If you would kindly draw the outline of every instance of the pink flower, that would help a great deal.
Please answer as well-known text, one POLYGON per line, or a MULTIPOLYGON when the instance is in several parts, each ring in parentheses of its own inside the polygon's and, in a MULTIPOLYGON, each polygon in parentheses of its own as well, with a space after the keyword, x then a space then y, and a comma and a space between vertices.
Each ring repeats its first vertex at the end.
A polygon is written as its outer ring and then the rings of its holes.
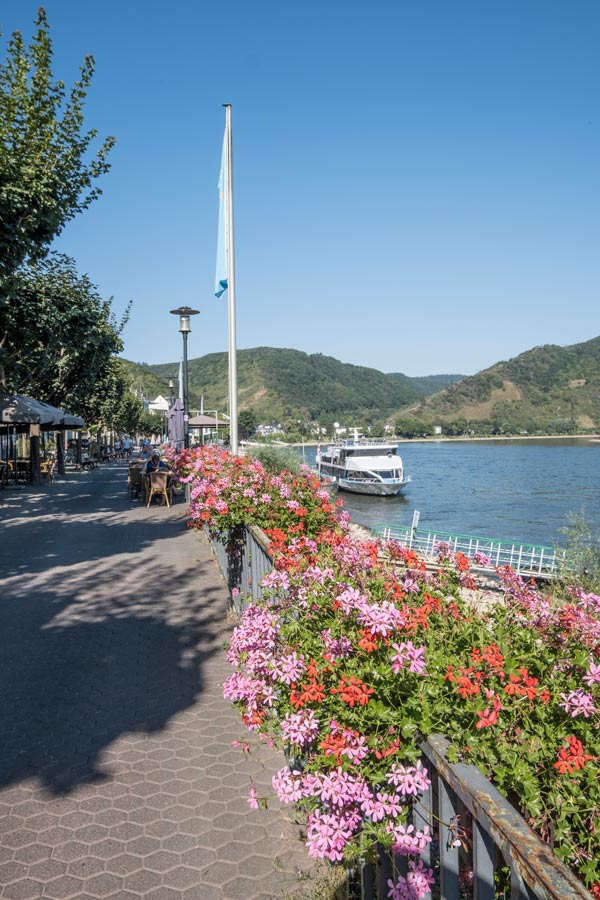
POLYGON ((313 711, 314 710, 305 709, 295 713, 287 713, 281 724, 281 729, 284 739, 290 743, 302 746, 312 743, 318 735, 319 727, 319 723, 313 711))
POLYGON ((421 792, 427 789, 431 783, 428 777, 428 771, 419 760, 416 767, 405 767, 404 765, 393 763, 391 771, 386 773, 386 777, 389 784, 393 785, 398 793, 405 796, 411 795, 416 796, 421 792))
POLYGON ((563 702, 559 704, 566 712, 571 714, 571 718, 582 714, 586 719, 593 713, 597 712, 592 695, 584 692, 581 688, 568 694, 562 692, 561 695, 563 702))
POLYGON ((590 662, 587 674, 583 677, 583 681, 590 687, 597 683, 600 683, 600 664, 595 665, 592 659, 590 662))
POLYGON ((393 846, 393 851, 398 854, 406 856, 411 854, 415 855, 421 853, 432 839, 428 825, 424 827, 423 831, 419 831, 411 824, 407 826, 399 824, 389 826, 389 831, 393 836, 394 841, 393 846))
POLYGON ((299 801, 305 795, 302 788, 303 782, 302 775, 298 772, 291 772, 285 767, 276 772, 272 779, 272 785, 281 803, 286 805, 290 803, 299 801))
POLYGON ((395 884, 392 880, 388 880, 388 896, 389 900, 422 900, 430 890, 434 883, 433 873, 431 869, 427 869, 422 860, 417 861, 411 860, 408 865, 408 871, 406 877, 400 876, 395 884))
POLYGON ((307 846, 309 855, 314 858, 327 858, 333 862, 342 860, 344 847, 351 838, 353 830, 349 821, 345 816, 326 813, 316 810, 310 814, 307 829, 307 846))
POLYGON ((418 648, 410 641, 399 644, 393 643, 392 648, 397 651, 392 657, 392 669, 396 675, 408 664, 408 671, 419 674, 426 674, 426 666, 424 658, 425 647, 423 645, 418 648))
POLYGON ((259 807, 258 799, 256 791, 254 787, 251 787, 249 791, 249 796, 247 800, 248 805, 253 809, 258 809, 259 807))

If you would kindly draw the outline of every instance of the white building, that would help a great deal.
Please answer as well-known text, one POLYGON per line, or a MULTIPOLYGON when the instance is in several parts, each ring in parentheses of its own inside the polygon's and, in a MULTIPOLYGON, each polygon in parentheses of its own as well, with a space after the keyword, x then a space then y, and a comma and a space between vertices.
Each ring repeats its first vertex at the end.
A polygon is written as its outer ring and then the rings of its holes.
POLYGON ((149 402, 148 406, 148 410, 150 414, 156 415, 156 414, 160 415, 168 412, 169 408, 169 402, 162 395, 158 395, 155 399, 149 402))

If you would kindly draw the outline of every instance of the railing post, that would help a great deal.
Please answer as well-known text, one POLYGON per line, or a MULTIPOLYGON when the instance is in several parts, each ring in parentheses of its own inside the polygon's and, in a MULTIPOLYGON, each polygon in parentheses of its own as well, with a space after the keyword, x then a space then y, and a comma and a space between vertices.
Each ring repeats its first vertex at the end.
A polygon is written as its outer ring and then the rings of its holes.
POLYGON ((439 814, 440 821, 439 832, 440 874, 441 890, 441 900, 459 900, 459 861, 458 846, 454 846, 455 840, 452 836, 454 832, 452 826, 458 813, 458 807, 456 794, 445 782, 443 778, 438 777, 439 814))
POLYGON ((473 819, 473 862, 474 884, 474 900, 494 900, 495 895, 494 884, 494 858, 495 852, 493 839, 477 821, 473 819))

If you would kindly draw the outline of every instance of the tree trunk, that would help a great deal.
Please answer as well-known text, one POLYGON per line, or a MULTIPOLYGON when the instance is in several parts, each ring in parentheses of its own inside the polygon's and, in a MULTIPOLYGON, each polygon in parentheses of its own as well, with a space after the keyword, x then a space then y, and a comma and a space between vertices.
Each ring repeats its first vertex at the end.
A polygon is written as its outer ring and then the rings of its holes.
POLYGON ((65 475, 66 473, 65 455, 64 438, 64 434, 61 432, 56 432, 55 437, 56 437, 57 459, 57 467, 59 475, 65 475))

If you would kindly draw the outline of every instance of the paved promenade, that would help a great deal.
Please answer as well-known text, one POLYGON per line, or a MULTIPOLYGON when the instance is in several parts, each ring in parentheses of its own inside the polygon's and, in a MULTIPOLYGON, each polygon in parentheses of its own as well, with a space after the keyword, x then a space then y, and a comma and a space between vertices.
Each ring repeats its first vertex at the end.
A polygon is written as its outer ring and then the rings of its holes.
POLYGON ((0 493, 0 897, 10 900, 92 900, 99 897, 114 900, 268 900, 308 889, 310 864, 298 841, 288 810, 252 811, 246 803, 251 776, 259 794, 270 793, 270 772, 284 763, 276 752, 264 747, 248 755, 232 748, 232 741, 248 736, 229 704, 222 699, 222 682, 230 671, 222 650, 230 629, 228 596, 204 538, 185 528, 185 504, 181 499, 171 510, 158 506, 148 509, 127 497, 125 464, 112 463, 92 472, 75 473, 41 489, 10 488, 0 493))

